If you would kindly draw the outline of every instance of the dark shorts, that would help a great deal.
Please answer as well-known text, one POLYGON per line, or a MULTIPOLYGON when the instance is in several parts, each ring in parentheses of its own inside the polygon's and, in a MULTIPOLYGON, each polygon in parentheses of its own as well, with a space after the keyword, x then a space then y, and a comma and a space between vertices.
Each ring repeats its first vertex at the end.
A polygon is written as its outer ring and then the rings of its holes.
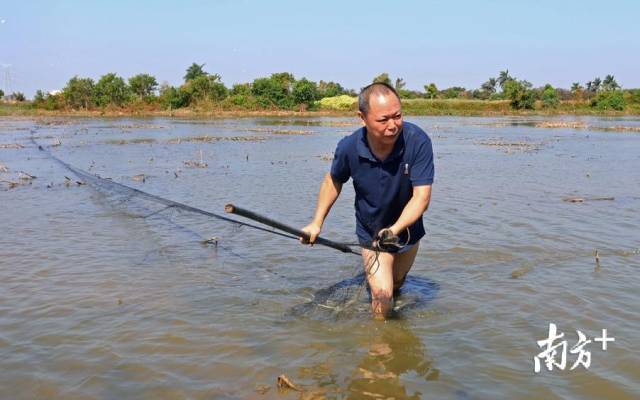
MULTIPOLYGON (((388 250, 381 250, 381 252, 390 253, 395 254, 396 253, 400 254, 408 251, 417 245, 418 242, 415 243, 406 245, 401 248, 392 248, 388 250)), ((362 247, 367 248, 365 249, 373 250, 371 244, 372 243, 364 243, 361 241, 360 243, 362 247)))

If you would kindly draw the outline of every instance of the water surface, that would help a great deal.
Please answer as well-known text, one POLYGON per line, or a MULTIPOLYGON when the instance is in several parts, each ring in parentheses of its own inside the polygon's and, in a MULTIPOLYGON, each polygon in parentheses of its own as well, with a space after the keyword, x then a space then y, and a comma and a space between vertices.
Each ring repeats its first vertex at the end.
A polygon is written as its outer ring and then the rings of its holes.
MULTIPOLYGON (((424 117, 407 119, 423 127, 432 137, 437 161, 432 205, 424 218, 428 233, 422 243, 404 298, 417 304, 398 311, 396 318, 385 323, 372 321, 367 310, 367 292, 354 279, 361 270, 360 259, 318 246, 306 248, 291 240, 197 216, 168 212, 153 215, 147 204, 131 204, 82 184, 69 171, 32 145, 31 136, 62 160, 116 182, 220 214, 228 201, 295 226, 306 226, 313 213, 318 189, 337 141, 359 126, 350 118, 186 120, 174 119, 0 119, 0 146, 0 163, 10 169, 0 179, 21 184, 11 189, 6 181, 0 184, 2 215, 0 238, 0 398, 292 398, 305 397, 352 398, 446 398, 469 399, 520 398, 638 398, 640 394, 640 291, 640 236, 638 226, 640 203, 640 133, 598 130, 607 126, 640 127, 640 119, 564 118, 583 122, 586 128, 537 128, 540 118, 468 118, 424 117), (577 341, 577 329, 593 340, 605 327, 615 339, 604 352, 599 343, 590 343, 591 367, 569 370, 577 355, 569 354, 565 370, 534 372, 534 356, 541 351, 535 341, 547 338, 549 323, 556 323, 571 348, 577 341), (330 288, 338 300, 334 308, 307 304, 330 288), (283 373, 306 392, 278 391, 275 381, 283 373), (200 243, 214 235, 218 246, 200 243), (338 301, 356 298, 344 309, 338 301), (185 162, 206 164, 205 168, 190 167, 185 162), (21 171, 38 178, 20 179, 21 171)), ((322 231, 332 240, 354 242, 353 188, 346 184, 322 231)))

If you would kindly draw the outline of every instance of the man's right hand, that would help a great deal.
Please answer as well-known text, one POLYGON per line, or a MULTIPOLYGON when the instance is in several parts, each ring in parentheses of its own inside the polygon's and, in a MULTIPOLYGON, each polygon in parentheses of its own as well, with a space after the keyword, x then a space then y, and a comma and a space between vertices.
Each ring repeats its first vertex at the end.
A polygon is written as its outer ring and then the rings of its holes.
POLYGON ((300 238, 300 242, 304 244, 308 244, 313 245, 319 235, 321 231, 321 227, 314 223, 312 223, 302 228, 302 231, 308 234, 309 238, 307 239, 303 237, 300 238))

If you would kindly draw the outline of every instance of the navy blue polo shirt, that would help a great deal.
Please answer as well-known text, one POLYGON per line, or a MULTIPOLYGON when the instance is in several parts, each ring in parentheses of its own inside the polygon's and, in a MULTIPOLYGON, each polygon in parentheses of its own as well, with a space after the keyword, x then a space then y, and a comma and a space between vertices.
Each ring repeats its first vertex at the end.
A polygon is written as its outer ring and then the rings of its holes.
MULTIPOLYGON (((412 196, 414 186, 431 185, 434 179, 434 168, 432 144, 428 135, 419 127, 404 121, 402 130, 389 156, 383 161, 378 160, 371 151, 366 138, 366 127, 362 127, 340 141, 337 146, 330 174, 337 182, 345 183, 351 176, 355 191, 356 233, 361 244, 370 245, 375 234, 395 223, 412 196)), ((409 244, 414 244, 424 236, 425 232, 422 217, 409 227, 410 235, 409 244)), ((399 235, 403 244, 407 241, 407 231, 399 235)))

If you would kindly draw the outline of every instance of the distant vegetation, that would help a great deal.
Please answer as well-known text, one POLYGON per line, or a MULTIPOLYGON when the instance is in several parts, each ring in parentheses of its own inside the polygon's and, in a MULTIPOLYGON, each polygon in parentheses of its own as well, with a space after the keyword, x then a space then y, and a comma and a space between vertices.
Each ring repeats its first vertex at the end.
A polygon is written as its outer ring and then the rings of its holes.
MULTIPOLYGON (((291 73, 283 72, 255 79, 251 82, 235 84, 231 87, 225 86, 220 75, 207 72, 204 64, 193 63, 187 68, 181 85, 158 84, 156 77, 144 73, 133 76, 126 80, 114 73, 104 74, 97 82, 90 78, 73 76, 61 91, 49 93, 38 90, 30 106, 38 109, 71 111, 76 110, 99 110, 135 112, 189 109, 197 111, 246 111, 279 110, 299 111, 314 110, 330 110, 343 111, 356 109, 356 92, 345 88, 336 82, 312 81, 305 78, 297 79, 291 73)), ((467 114, 504 113, 537 110, 544 112, 583 113, 617 111, 640 113, 640 89, 629 89, 623 90, 612 75, 607 75, 602 81, 598 76, 583 86, 576 81, 570 89, 555 88, 549 84, 536 88, 529 82, 511 76, 508 70, 499 72, 498 76, 489 78, 476 89, 468 89, 456 86, 442 89, 438 89, 435 83, 424 84, 424 91, 406 90, 403 78, 392 80, 387 72, 373 78, 372 82, 384 82, 394 86, 404 101, 406 112, 418 114, 467 114)), ((0 90, 0 97, 7 102, 19 103, 27 101, 23 93, 17 92, 7 96, 0 90)))

